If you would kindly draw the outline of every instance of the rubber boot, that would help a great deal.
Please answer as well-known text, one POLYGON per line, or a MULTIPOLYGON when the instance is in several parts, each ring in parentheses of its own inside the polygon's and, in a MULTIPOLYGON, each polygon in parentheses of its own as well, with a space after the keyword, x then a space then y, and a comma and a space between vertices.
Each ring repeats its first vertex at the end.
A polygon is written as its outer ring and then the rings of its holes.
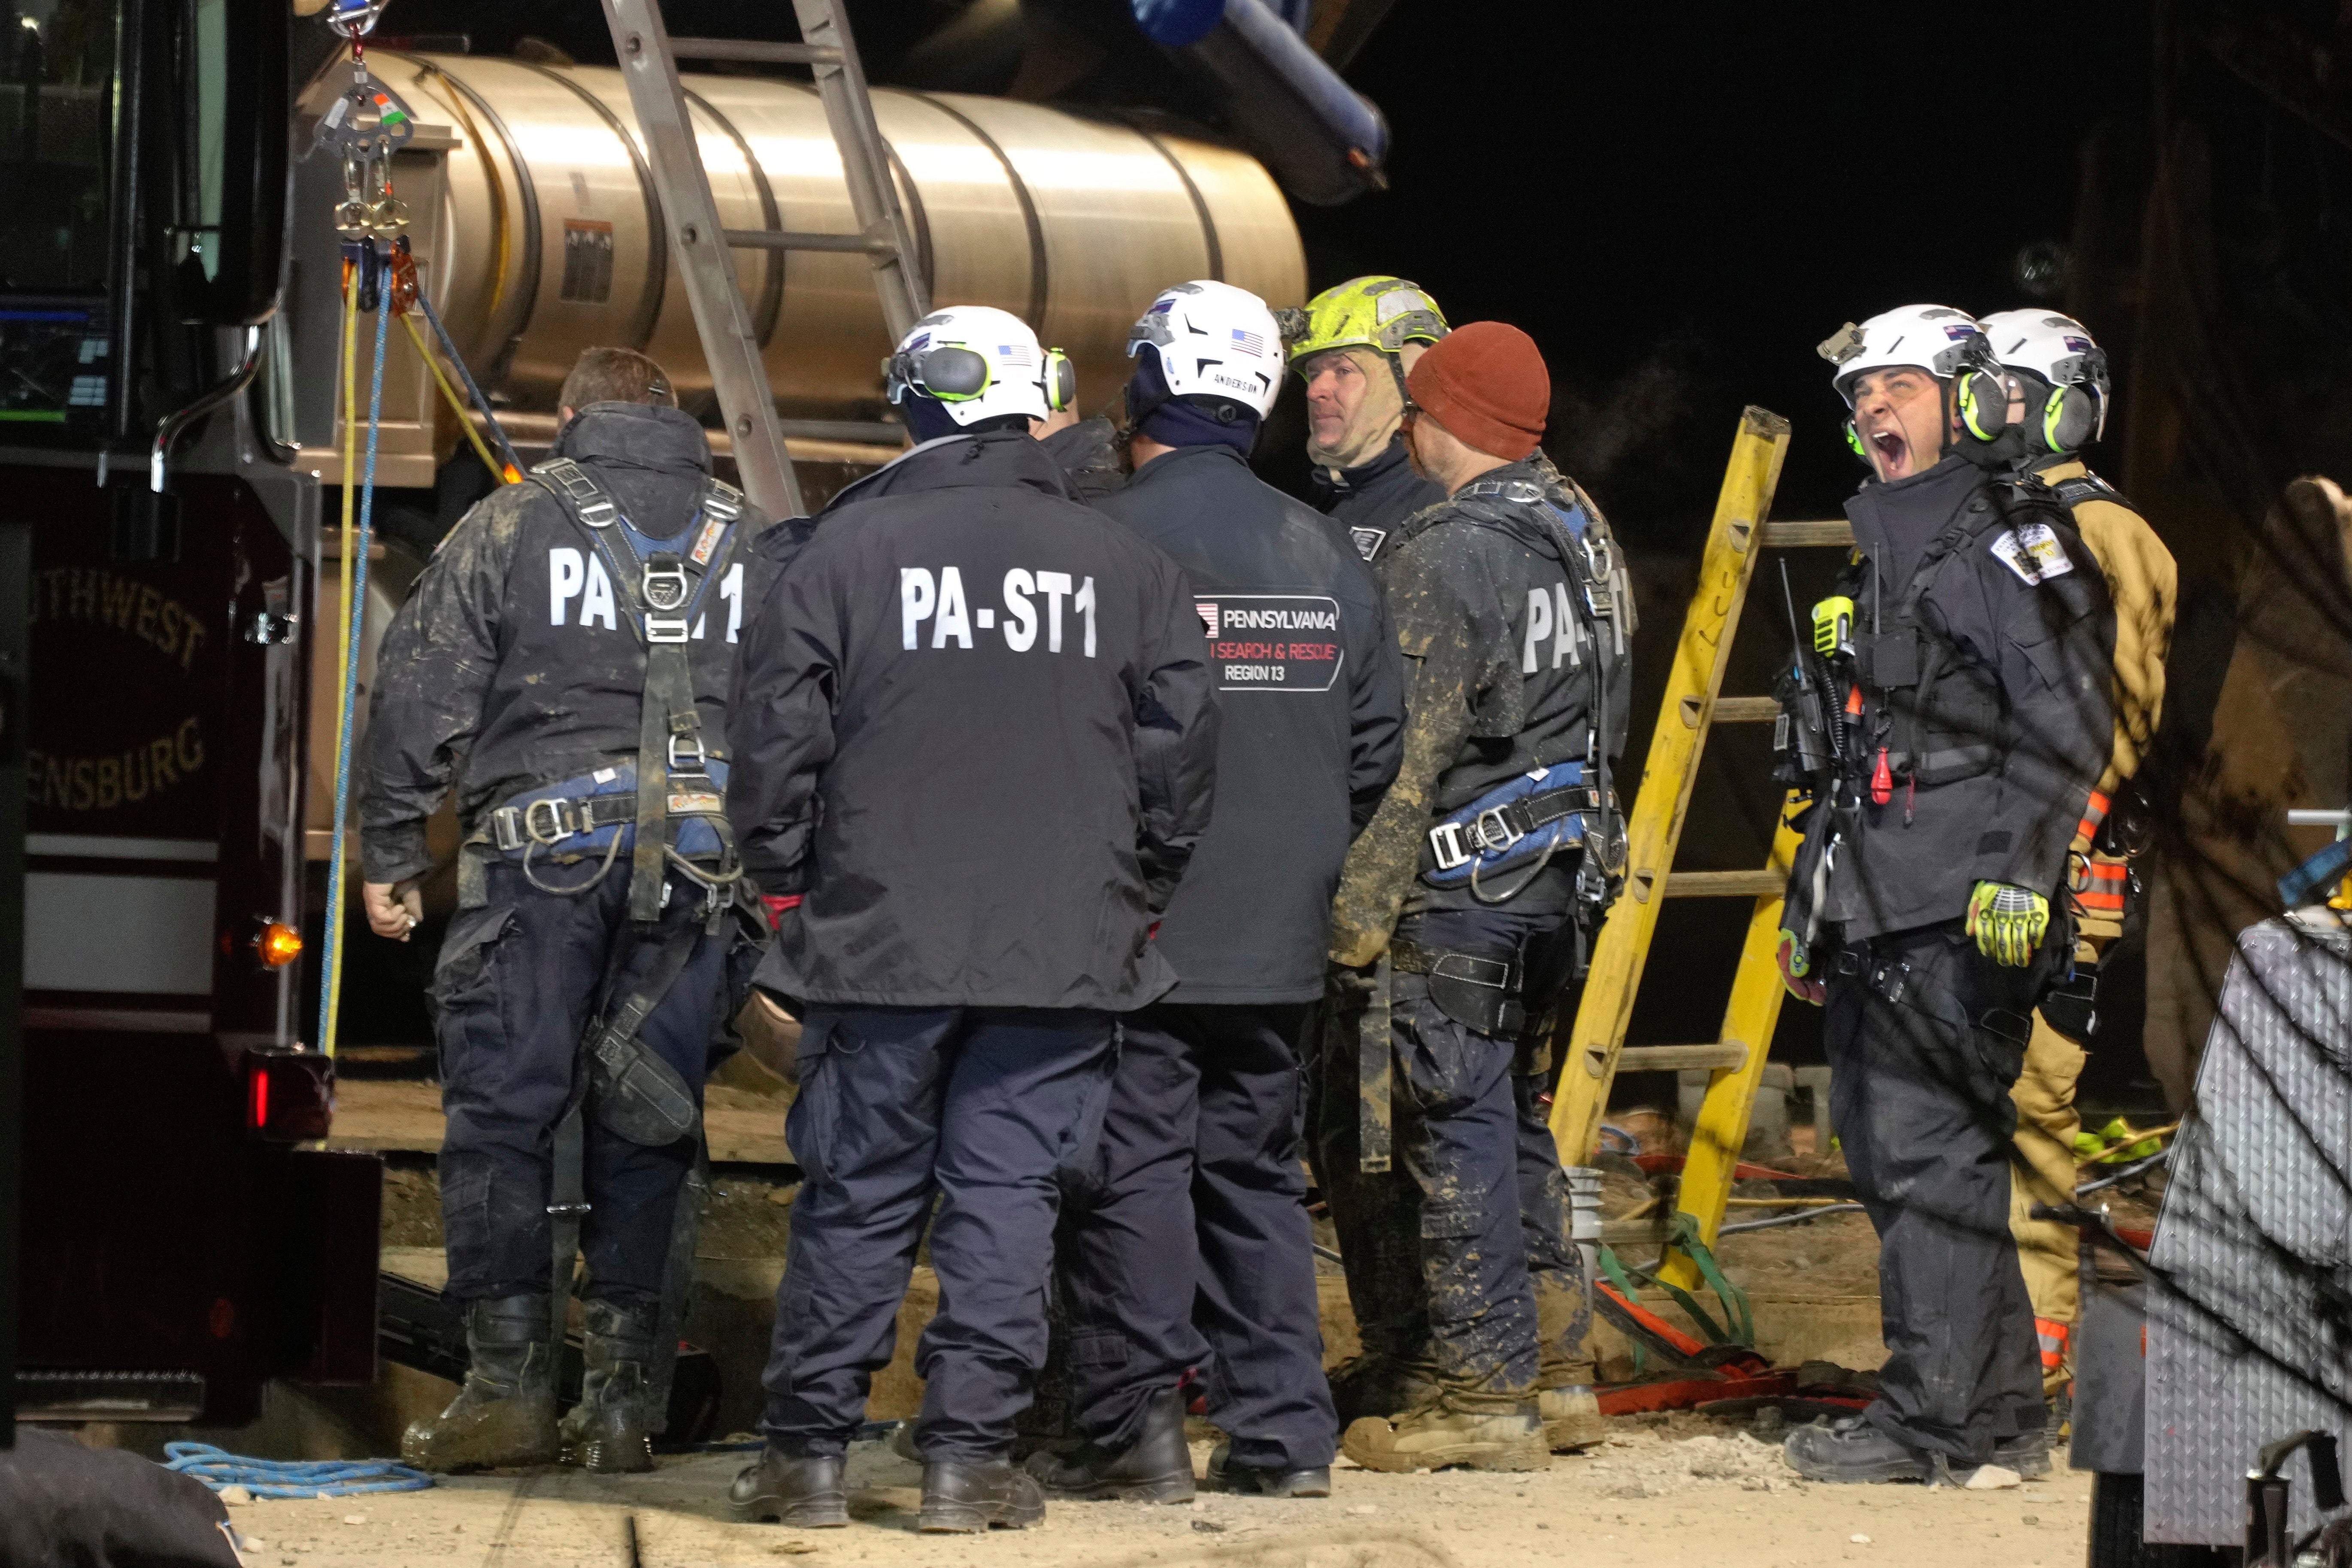
POLYGON ((1542 1469, 1549 1464, 1543 1426, 1533 1402, 1512 1412, 1461 1412, 1433 1405, 1393 1420, 1360 1417, 1347 1429, 1340 1445, 1345 1455, 1367 1469, 1401 1474, 1457 1466, 1479 1470, 1520 1471, 1542 1469))
POLYGON ((581 1400, 563 1416, 561 1427, 561 1461, 599 1473, 639 1473, 654 1469, 650 1439, 664 1413, 655 1410, 649 1372, 658 1333, 659 1302, 650 1301, 638 1304, 593 1299, 584 1302, 584 1365, 581 1400))
POLYGON ((849 1524, 844 1459, 841 1456, 791 1457, 771 1447, 764 1449, 759 1461, 742 1469, 729 1488, 728 1500, 737 1519, 747 1521, 772 1521, 793 1528, 840 1528, 849 1524))
POLYGON ((1213 1449, 1208 1467, 1209 1483, 1233 1493, 1284 1498, 1328 1498, 1331 1488, 1329 1467, 1294 1469, 1250 1466, 1233 1461, 1230 1444, 1222 1444, 1213 1449))
POLYGON ((931 1461, 925 1465, 917 1529, 923 1532, 980 1532, 994 1525, 1018 1529, 1035 1524, 1045 1516, 1045 1502, 1035 1479, 1005 1459, 984 1461, 931 1461))
POLYGON ((1538 1391, 1538 1408, 1548 1448, 1554 1453, 1574 1451, 1603 1441, 1607 1435, 1607 1421, 1599 1410, 1595 1393, 1589 1385, 1543 1388, 1538 1391))
POLYGON ((440 1415, 414 1422, 403 1436, 402 1457, 406 1465, 446 1474, 498 1467, 541 1465, 553 1461, 559 1449, 549 1348, 550 1301, 543 1293, 470 1301, 466 1322, 470 1365, 458 1395, 440 1415))
POLYGON ((1169 1387, 1154 1394, 1147 1400, 1133 1442, 1116 1452, 1090 1443, 1066 1456, 1042 1450, 1030 1458, 1026 1469, 1049 1498, 1076 1500, 1129 1500, 1173 1504, 1192 1502, 1196 1492, 1190 1451, 1186 1438, 1184 1397, 1180 1390, 1169 1387))

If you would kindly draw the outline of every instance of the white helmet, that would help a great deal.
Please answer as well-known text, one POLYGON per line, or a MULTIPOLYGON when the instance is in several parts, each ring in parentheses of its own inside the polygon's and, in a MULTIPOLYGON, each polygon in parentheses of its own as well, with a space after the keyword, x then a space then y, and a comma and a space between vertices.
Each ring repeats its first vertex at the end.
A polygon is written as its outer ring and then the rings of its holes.
POLYGON ((2044 309, 2019 309, 1995 313, 1981 320, 1995 359, 2003 368, 2036 378, 2047 390, 2039 409, 2028 407, 2026 423, 2053 452, 2074 451, 2103 434, 2112 387, 2108 361, 2086 328, 2070 317, 2044 309))
POLYGON ((1834 387, 1851 408, 1853 384, 1867 372, 1896 366, 1916 366, 1947 382, 1971 366, 1985 368, 1990 359, 1979 325, 1963 311, 1937 305, 1911 305, 1879 314, 1858 325, 1849 323, 1816 350, 1832 364, 1834 387))
POLYGON ((1202 396, 1237 400, 1263 419, 1277 402, 1284 365, 1283 340, 1271 310, 1258 296, 1239 287, 1210 279, 1178 284, 1163 291, 1130 331, 1126 351, 1131 359, 1151 347, 1172 397, 1202 396))
POLYGON ((886 395, 892 405, 902 405, 909 395, 926 395, 937 401, 959 427, 1013 414, 1040 420, 1075 402, 1075 371, 1061 350, 1043 348, 1032 329, 1011 312, 985 306, 957 306, 936 310, 913 325, 885 366, 886 395))

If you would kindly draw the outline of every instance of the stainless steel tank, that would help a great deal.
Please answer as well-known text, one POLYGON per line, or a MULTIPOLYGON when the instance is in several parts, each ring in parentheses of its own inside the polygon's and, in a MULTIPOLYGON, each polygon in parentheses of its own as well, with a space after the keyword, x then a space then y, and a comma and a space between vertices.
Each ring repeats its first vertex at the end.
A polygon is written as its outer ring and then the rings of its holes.
MULTIPOLYGON (((690 311, 670 258, 623 82, 613 68, 549 67, 507 58, 371 51, 370 67, 408 100, 420 131, 394 164, 425 287, 485 386, 520 410, 551 411, 561 380, 583 347, 635 346, 661 360, 688 397, 709 385, 690 311)), ((1301 302, 1307 282, 1301 245, 1281 193, 1255 160, 1199 140, 1008 100, 881 88, 872 97, 932 301, 996 305, 1024 317, 1076 361, 1086 410, 1107 404, 1125 380, 1125 331, 1159 289, 1179 279, 1213 277, 1252 289, 1277 307, 1301 302)), ((871 419, 882 413, 879 365, 890 348, 863 256, 738 249, 734 256, 780 409, 790 418, 871 419)), ((803 83, 742 76, 687 76, 702 157, 728 227, 853 231, 855 221, 819 100, 803 83)), ((296 214, 297 295, 290 358, 304 464, 336 478, 334 382, 338 330, 331 207, 341 197, 340 172, 321 155, 300 167, 296 214)), ((446 419, 436 442, 431 383, 396 328, 388 369, 379 483, 427 484, 432 459, 449 455, 456 431, 446 419)), ((340 61, 319 77, 303 102, 307 126, 348 78, 340 61)))

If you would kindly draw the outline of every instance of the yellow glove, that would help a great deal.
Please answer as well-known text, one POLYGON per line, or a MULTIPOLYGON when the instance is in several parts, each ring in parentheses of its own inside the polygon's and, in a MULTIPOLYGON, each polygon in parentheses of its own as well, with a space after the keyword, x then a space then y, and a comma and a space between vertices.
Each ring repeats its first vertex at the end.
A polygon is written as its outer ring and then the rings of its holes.
POLYGON ((2015 885, 1981 881, 1975 885, 1967 911, 1966 930, 1984 955, 2003 967, 2023 967, 2030 963, 2049 925, 2050 908, 2046 896, 2015 885))

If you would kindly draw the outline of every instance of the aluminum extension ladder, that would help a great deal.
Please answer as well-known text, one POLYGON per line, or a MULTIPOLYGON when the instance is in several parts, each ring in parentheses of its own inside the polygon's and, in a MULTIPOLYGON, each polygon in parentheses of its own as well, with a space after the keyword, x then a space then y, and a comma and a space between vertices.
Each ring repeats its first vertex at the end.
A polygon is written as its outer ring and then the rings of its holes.
POLYGON ((668 36, 656 0, 603 0, 675 256, 711 372, 743 488, 753 503, 778 519, 804 511, 731 253, 733 247, 862 253, 869 256, 886 324, 893 344, 928 311, 924 286, 909 258, 915 255, 854 42, 837 0, 793 0, 803 41, 791 44, 668 36), (677 63, 681 57, 809 65, 841 162, 859 232, 847 234, 723 228, 701 159, 677 63))
MULTIPOLYGON (((1743 413, 1702 559, 1698 589, 1686 612, 1628 830, 1627 881, 1595 944, 1587 981, 1574 1021, 1554 1031, 1555 1056, 1562 1064, 1549 1123, 1564 1166, 1587 1166, 1593 1156, 1614 1076, 1621 1071, 1709 1071, 1710 1077, 1682 1175, 1677 1208, 1696 1219, 1701 1239, 1711 1248, 1717 1238, 1784 992, 1774 958, 1785 884, 1801 837, 1788 826, 1786 801, 1767 865, 1756 871, 1674 872, 1672 865, 1708 732, 1715 724, 1770 722, 1780 711, 1773 696, 1719 696, 1733 637, 1759 555, 1768 548, 1851 547, 1853 536, 1847 521, 1766 521, 1790 435, 1787 420, 1753 405, 1743 413), (1708 1044, 1627 1047, 1623 1042, 1663 901, 1667 897, 1752 897, 1754 905, 1718 1039, 1708 1044)), ((1701 1284, 1695 1263, 1677 1249, 1670 1253, 1661 1277, 1685 1289, 1701 1284)))

